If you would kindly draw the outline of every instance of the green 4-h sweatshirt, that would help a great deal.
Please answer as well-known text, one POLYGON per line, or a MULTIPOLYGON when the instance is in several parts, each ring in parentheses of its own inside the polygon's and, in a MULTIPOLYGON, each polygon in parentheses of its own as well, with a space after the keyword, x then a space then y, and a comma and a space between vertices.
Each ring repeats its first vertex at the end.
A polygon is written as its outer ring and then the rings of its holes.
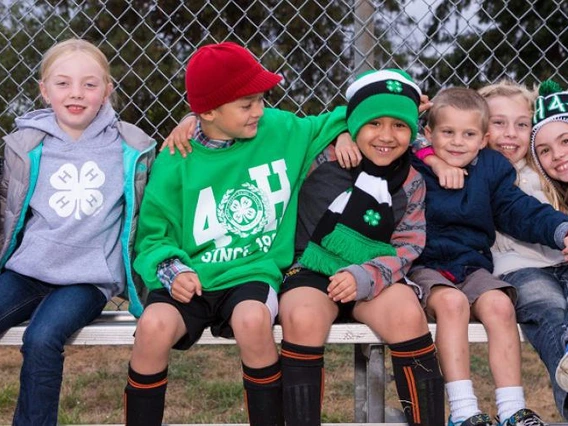
POLYGON ((209 149, 192 142, 193 152, 183 159, 179 153, 172 156, 168 151, 161 152, 155 163, 142 202, 135 248, 137 256, 133 265, 150 290, 163 287, 157 277, 157 266, 166 259, 177 258, 195 270, 205 291, 225 289, 250 281, 263 281, 278 291, 282 278, 282 270, 288 267, 293 261, 298 192, 312 162, 318 153, 346 129, 345 108, 340 107, 329 113, 302 118, 278 109, 266 109, 260 121, 257 134, 253 139, 239 140, 229 148, 209 149))

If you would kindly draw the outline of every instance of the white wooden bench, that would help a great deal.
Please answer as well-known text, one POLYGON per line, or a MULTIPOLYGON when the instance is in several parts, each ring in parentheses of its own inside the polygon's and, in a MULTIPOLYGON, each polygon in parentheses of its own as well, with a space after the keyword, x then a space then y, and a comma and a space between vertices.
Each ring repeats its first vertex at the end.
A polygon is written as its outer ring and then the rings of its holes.
MULTIPOLYGON (((382 423, 392 419, 391 410, 385 403, 385 392, 388 381, 385 366, 385 343, 365 325, 356 323, 347 324, 333 324, 327 342, 334 344, 350 344, 354 346, 354 373, 355 423, 382 423)), ((88 326, 79 331, 69 339, 68 345, 132 345, 134 341, 133 335, 135 330, 136 324, 135 318, 126 311, 104 311, 101 317, 88 326)), ((21 345, 25 324, 10 329, 0 337, 0 345, 21 345)), ((487 342, 487 336, 482 325, 478 323, 472 323, 469 327, 469 341, 473 343, 487 342)), ((208 328, 196 344, 235 344, 234 340, 213 337, 208 328)), ((276 325, 274 329, 274 336, 275 342, 280 343, 282 336, 281 326, 276 325)), ((436 329, 436 324, 429 324, 430 330, 435 337, 436 329)), ((388 425, 395 426, 394 422, 388 425)), ((519 329, 522 341, 522 334, 519 329)))

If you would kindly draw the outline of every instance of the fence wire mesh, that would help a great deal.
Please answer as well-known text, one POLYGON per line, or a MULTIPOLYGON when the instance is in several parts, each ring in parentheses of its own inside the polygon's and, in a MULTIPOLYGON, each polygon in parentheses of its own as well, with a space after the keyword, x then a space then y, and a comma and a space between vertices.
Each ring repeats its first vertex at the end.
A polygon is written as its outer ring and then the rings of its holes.
POLYGON ((568 2, 561 0, 436 0, 379 1, 359 0, 261 0, 239 1, 215 0, 202 2, 89 0, 55 1, 12 0, 0 2, 0 128, 3 135, 13 130, 15 117, 41 105, 38 88, 38 71, 42 53, 56 42, 72 37, 85 38, 100 46, 109 59, 116 86, 115 105, 122 119, 135 123, 161 142, 188 109, 184 94, 184 75, 187 59, 196 48, 207 43, 229 40, 243 44, 251 50, 267 68, 283 75, 283 83, 268 96, 268 103, 301 114, 314 114, 344 102, 344 90, 354 75, 367 69, 394 66, 408 70, 431 97, 441 88, 452 85, 466 85, 474 88, 507 77, 531 86, 548 77, 567 85, 568 2))

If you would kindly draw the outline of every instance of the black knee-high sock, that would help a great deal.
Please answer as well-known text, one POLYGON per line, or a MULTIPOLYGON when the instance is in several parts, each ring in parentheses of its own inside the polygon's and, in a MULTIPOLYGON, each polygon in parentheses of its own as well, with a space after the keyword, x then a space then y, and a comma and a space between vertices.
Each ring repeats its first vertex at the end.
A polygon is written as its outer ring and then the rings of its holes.
POLYGON ((259 369, 250 368, 242 363, 243 373, 243 380, 245 395, 245 401, 251 426, 284 426, 284 421, 282 411, 282 375, 279 360, 275 364, 259 369))
POLYGON ((423 336, 403 342, 389 345, 391 352, 394 373, 398 394, 409 426, 420 425, 436 426, 445 424, 444 403, 444 384, 436 355, 436 351, 431 334, 427 333, 423 336))
POLYGON ((281 346, 281 354, 283 389, 284 415, 287 426, 312 426, 321 424, 321 409, 323 397, 324 365, 324 346, 312 347, 293 344, 283 340, 281 346))
POLYGON ((167 368, 162 372, 150 375, 145 375, 137 373, 129 366, 128 377, 128 381, 125 388, 124 399, 125 422, 127 426, 161 426, 164 411, 166 387, 167 387, 167 368))

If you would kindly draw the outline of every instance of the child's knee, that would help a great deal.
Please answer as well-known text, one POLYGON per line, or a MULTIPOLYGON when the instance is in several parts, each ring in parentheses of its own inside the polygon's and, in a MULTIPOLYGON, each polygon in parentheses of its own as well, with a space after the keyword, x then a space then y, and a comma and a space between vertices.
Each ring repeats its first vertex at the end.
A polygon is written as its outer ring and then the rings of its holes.
POLYGON ((286 310, 286 312, 280 316, 280 321, 283 327, 286 331, 295 334, 305 334, 313 332, 315 330, 327 330, 331 324, 328 324, 327 317, 322 311, 321 309, 313 305, 298 305, 286 310))
POLYGON ((231 326, 236 333, 240 332, 243 333, 261 333, 267 330, 270 330, 272 326, 272 321, 270 313, 267 307, 261 303, 251 303, 244 307, 237 307, 233 313, 231 320, 231 326))
POLYGON ((427 328, 427 320, 424 311, 418 303, 404 303, 390 310, 388 314, 390 318, 389 322, 393 324, 394 327, 400 327, 406 329, 420 329, 427 328))
POLYGON ((449 287, 446 289, 441 289, 430 297, 428 301, 428 308, 433 311, 437 319, 441 317, 452 318, 465 318, 469 321, 470 311, 470 306, 466 295, 460 291, 449 287))
POLYGON ((492 319, 501 323, 506 322, 516 322, 515 308, 510 298, 505 293, 498 291, 490 296, 480 300, 484 305, 485 315, 488 320, 492 319))
POLYGON ((177 327, 176 323, 154 313, 147 312, 143 314, 141 318, 138 320, 135 335, 137 345, 167 346, 170 347, 175 343, 176 331, 177 327))

